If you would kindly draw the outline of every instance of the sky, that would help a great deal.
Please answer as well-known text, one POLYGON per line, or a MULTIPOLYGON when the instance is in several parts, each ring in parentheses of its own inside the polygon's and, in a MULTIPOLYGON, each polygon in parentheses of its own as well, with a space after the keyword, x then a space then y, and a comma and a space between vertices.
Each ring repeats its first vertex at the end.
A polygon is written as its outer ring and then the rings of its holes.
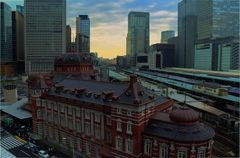
MULTIPOLYGON (((91 36, 90 40, 91 52, 97 52, 99 57, 109 58, 113 58, 119 55, 126 55, 126 49, 127 23, 128 13, 131 11, 142 11, 150 13, 150 44, 159 43, 160 41, 160 35, 161 31, 169 30, 173 30, 177 31, 177 3, 181 0, 67 0, 67 24, 71 24, 72 32, 73 36, 75 36, 76 24, 76 17, 81 14, 85 14, 89 15, 90 19, 91 27, 91 36)), ((24 0, 0 0, 9 4, 14 11, 16 5, 23 5, 24 0)))

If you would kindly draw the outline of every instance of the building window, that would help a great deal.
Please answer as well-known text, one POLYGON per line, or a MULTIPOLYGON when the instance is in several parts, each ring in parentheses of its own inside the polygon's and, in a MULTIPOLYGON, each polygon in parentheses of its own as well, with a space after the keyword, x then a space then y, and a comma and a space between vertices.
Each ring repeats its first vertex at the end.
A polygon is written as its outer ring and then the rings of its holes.
POLYGON ((100 139, 101 130, 100 125, 95 125, 95 137, 98 139, 100 139))
POLYGON ((122 138, 118 136, 116 138, 116 149, 118 150, 122 150, 122 138))
POLYGON ((48 105, 48 109, 51 110, 53 105, 55 105, 51 102, 49 102, 48 105))
POLYGON ((122 129, 121 124, 121 120, 119 118, 117 121, 117 131, 120 131, 121 133, 122 129))
POLYGON ((128 116, 132 116, 132 111, 131 110, 127 110, 127 114, 128 116))
POLYGON ((100 122, 100 114, 98 113, 94 113, 95 117, 95 122, 100 122))
POLYGON ((54 115, 54 119, 53 117, 54 120, 54 123, 57 124, 58 124, 58 115, 55 111, 53 115, 54 115))
POLYGON ((54 104, 54 110, 57 111, 58 109, 58 104, 54 104))
POLYGON ((121 109, 119 108, 117 108, 117 113, 120 114, 121 114, 121 109))
POLYGON ((61 112, 64 113, 64 105, 61 105, 61 112))
POLYGON ((132 153, 133 151, 133 141, 129 139, 127 139, 126 142, 126 147, 125 145, 126 149, 125 149, 127 153, 132 153))
POLYGON ((91 134, 90 123, 89 122, 85 122, 85 134, 89 136, 91 134))
POLYGON ((52 120, 52 114, 49 110, 49 112, 47 112, 48 121, 51 122, 52 120))
POLYGON ((91 144, 90 143, 86 143, 86 152, 89 156, 91 153, 91 144))
POLYGON ((38 97, 36 100, 36 106, 41 106, 41 101, 38 97))
POLYGON ((177 154, 177 158, 187 158, 187 151, 184 149, 179 149, 177 154))
POLYGON ((85 111, 85 119, 91 120, 90 119, 90 112, 89 111, 85 111))
POLYGON ((60 120, 61 126, 65 127, 65 118, 62 114, 60 117, 60 120))
POLYGON ((111 116, 108 116, 106 117, 107 121, 107 125, 111 125, 111 116))
POLYGON ((151 156, 152 145, 152 141, 148 139, 145 139, 144 142, 144 154, 151 156))
POLYGON ((73 129, 73 120, 72 119, 68 119, 68 127, 69 129, 73 129))
POLYGON ((76 121, 76 128, 77 132, 79 132, 80 134, 81 130, 81 122, 80 121, 76 121))
POLYGON ((76 111, 76 115, 77 117, 81 117, 81 112, 80 108, 77 108, 76 111))
POLYGON ((68 114, 71 115, 72 115, 73 108, 69 106, 68 107, 68 114))
POLYGON ((129 120, 129 122, 127 122, 127 134, 132 134, 132 124, 129 120))
POLYGON ((111 130, 106 130, 105 135, 106 142, 110 144, 112 143, 112 137, 111 130))
POLYGON ((206 153, 206 149, 205 148, 201 148, 201 146, 198 150, 197 158, 205 158, 206 153))
POLYGON ((160 144, 160 158, 168 158, 168 145, 166 144, 160 144))
POLYGON ((38 109, 37 112, 37 119, 42 119, 42 114, 40 109, 38 109))

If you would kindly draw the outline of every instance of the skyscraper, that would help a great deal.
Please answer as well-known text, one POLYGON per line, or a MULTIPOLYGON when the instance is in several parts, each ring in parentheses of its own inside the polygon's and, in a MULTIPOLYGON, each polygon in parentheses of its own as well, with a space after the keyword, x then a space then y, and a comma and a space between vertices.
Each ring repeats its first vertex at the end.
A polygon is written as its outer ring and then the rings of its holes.
POLYGON ((148 53, 149 51, 149 13, 147 12, 139 12, 131 11, 128 15, 128 31, 126 43, 126 51, 128 62, 131 66, 135 66, 136 64, 136 58, 137 54, 148 53))
POLYGON ((76 42, 77 52, 82 52, 82 51, 86 52, 90 52, 90 20, 88 16, 89 15, 78 15, 80 16, 76 17, 76 42))
POLYGON ((1 75, 11 74, 14 72, 13 64, 13 60, 12 41, 12 18, 11 7, 6 4, 7 3, 0 2, 1 6, 0 14, 1 14, 0 22, 1 24, 1 35, 0 33, 1 39, 0 37, 1 43, 0 51, 1 59, 1 75))
POLYGON ((66 52, 66 47, 66 0, 25 0, 25 40, 26 60, 25 64, 26 64, 26 73, 49 72, 54 69, 54 61, 55 57, 66 52))
POLYGON ((1 2, 1 49, 0 47, 1 53, 1 63, 5 63, 12 62, 13 60, 12 43, 12 18, 11 7, 9 6, 5 3, 1 2))
POLYGON ((198 0, 198 4, 197 11, 198 19, 197 21, 198 25, 197 30, 198 40, 209 38, 213 39, 218 38, 222 38, 232 36, 239 36, 239 0, 198 0))
POLYGON ((195 63, 194 67, 200 69, 227 71, 230 69, 239 69, 240 64, 239 59, 239 0, 207 0, 201 1, 198 1, 197 13, 198 17, 197 25, 198 23, 197 30, 197 39, 195 47, 195 58, 194 63, 195 63), (207 62, 206 59, 211 60, 207 62))
POLYGON ((161 43, 168 43, 168 39, 169 39, 175 36, 175 32, 173 30, 170 30, 166 31, 162 31, 161 34, 161 43))
POLYGON ((24 40, 24 19, 23 10, 23 6, 17 6, 17 7, 16 11, 13 11, 12 14, 12 34, 13 34, 12 38, 13 46, 14 60, 16 61, 16 65, 17 65, 16 69, 18 73, 24 73, 25 71, 25 57, 24 40))
POLYGON ((198 0, 182 0, 178 5, 178 37, 179 45, 178 56, 179 56, 178 60, 179 67, 193 68, 194 64, 194 44, 197 37, 197 14, 196 10, 198 0))
POLYGON ((66 48, 67 52, 71 52, 71 29, 70 25, 67 25, 66 28, 66 48))

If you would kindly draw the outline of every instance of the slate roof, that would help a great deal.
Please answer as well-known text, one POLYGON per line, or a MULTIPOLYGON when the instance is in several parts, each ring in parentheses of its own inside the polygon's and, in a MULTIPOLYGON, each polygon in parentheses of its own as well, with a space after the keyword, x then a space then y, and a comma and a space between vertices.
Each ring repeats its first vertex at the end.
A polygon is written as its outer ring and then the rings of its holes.
POLYGON ((123 83, 109 82, 90 80, 82 80, 71 78, 67 78, 55 85, 55 87, 51 87, 49 91, 44 94, 49 95, 61 97, 73 99, 91 103, 103 104, 107 104, 110 102, 116 102, 126 104, 137 104, 139 105, 143 103, 150 102, 154 101, 156 104, 159 103, 167 101, 168 100, 162 97, 155 98, 157 97, 150 93, 140 86, 139 82, 135 81, 133 81, 137 83, 131 83, 125 82, 123 83), (57 90, 57 89, 61 89, 62 90, 57 90))
POLYGON ((150 119, 150 120, 147 126, 144 130, 143 134, 151 135, 171 140, 182 142, 199 142, 208 140, 214 137, 215 133, 213 129, 201 123, 197 122, 196 122, 192 124, 180 124, 176 122, 171 120, 169 116, 169 113, 160 112, 156 112, 150 119))

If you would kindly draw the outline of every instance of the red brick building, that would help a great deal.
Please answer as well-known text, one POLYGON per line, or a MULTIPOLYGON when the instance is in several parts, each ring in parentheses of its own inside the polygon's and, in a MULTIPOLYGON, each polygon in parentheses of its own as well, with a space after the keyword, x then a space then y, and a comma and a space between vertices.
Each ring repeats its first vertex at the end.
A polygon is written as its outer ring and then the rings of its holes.
MULTIPOLYGON (((76 64, 70 64, 68 60, 73 61, 72 56, 64 55, 63 58, 56 59, 55 68, 56 72, 49 76, 32 76, 28 78, 29 88, 29 101, 32 108, 33 130, 34 133, 54 144, 59 144, 64 148, 74 149, 75 154, 87 155, 91 157, 116 157, 127 158, 131 157, 135 158, 156 157, 161 157, 165 158, 170 157, 188 158, 198 155, 199 148, 204 148, 205 152, 201 158, 208 157, 211 153, 211 148, 212 138, 215 132, 210 128, 198 123, 198 114, 189 109, 176 109, 168 113, 166 112, 172 109, 173 101, 165 98, 157 96, 142 87, 136 76, 131 76, 129 83, 125 82, 123 83, 99 81, 92 77, 85 80, 70 76, 59 79, 59 73, 79 72, 86 70, 82 67, 87 65, 81 63, 83 59, 74 59, 76 64), (167 152, 162 153, 161 143, 164 143, 167 152), (178 155, 180 149, 186 150, 187 154, 178 155), (196 152, 190 154, 190 149, 196 152), (59 64, 63 61, 63 65, 59 64)), ((93 70, 89 64, 88 69, 93 70)))
POLYGON ((54 67, 55 73, 75 73, 92 74, 93 72, 93 61, 91 56, 90 53, 66 53, 56 58, 54 63, 54 67))
POLYGON ((168 113, 161 112, 157 112, 151 116, 148 125, 145 129, 143 133, 144 151, 144 158, 156 157, 157 158, 209 158, 211 157, 212 146, 214 141, 213 140, 215 133, 213 129, 203 124, 198 122, 199 117, 198 113, 189 108, 184 107, 174 109, 168 113))

